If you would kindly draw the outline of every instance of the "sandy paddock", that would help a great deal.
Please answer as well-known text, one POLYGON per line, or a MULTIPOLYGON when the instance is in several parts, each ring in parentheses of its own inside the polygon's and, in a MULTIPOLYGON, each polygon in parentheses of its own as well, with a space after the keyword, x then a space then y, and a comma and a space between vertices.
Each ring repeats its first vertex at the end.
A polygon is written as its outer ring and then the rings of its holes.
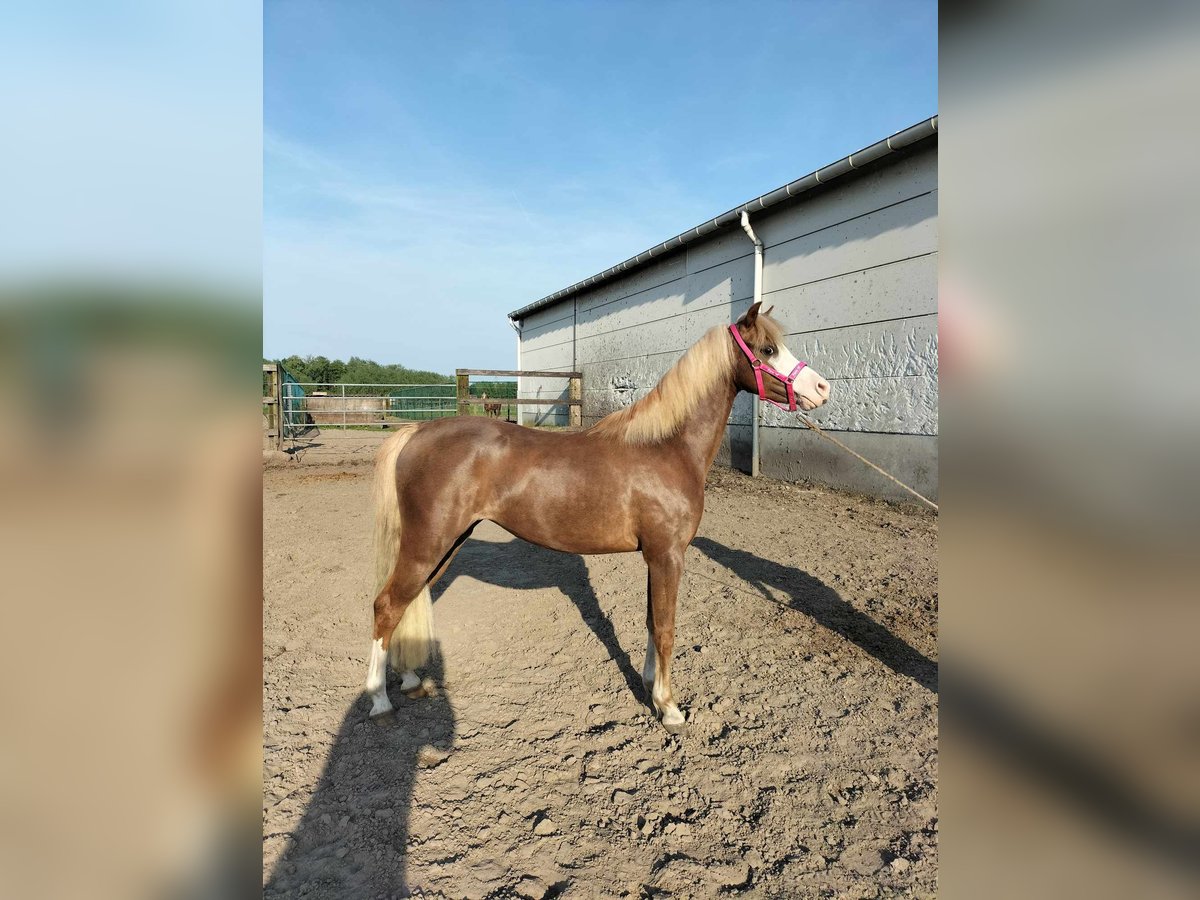
POLYGON ((844 897, 933 896, 937 887, 937 519, 924 513, 818 488, 758 480, 717 468, 710 476, 704 522, 689 552, 678 617, 673 685, 691 728, 682 739, 666 735, 643 700, 639 671, 645 648, 645 569, 638 554, 578 557, 531 547, 490 524, 481 525, 434 593, 441 654, 429 673, 442 688, 432 699, 408 700, 390 683, 398 715, 384 725, 370 722, 361 690, 369 647, 371 567, 370 452, 310 453, 304 465, 275 466, 264 471, 264 882, 267 896, 508 898, 593 897, 844 897), (764 537, 767 512, 784 521, 784 535, 764 537))

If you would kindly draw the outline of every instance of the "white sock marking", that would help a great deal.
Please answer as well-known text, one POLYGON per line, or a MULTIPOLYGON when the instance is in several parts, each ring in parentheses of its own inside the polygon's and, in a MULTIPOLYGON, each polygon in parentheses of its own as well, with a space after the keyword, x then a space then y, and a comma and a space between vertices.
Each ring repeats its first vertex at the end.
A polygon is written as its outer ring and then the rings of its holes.
POLYGON ((372 645, 365 688, 372 701, 371 716, 377 716, 391 711, 392 707, 386 691, 387 650, 382 639, 376 639, 372 645))
POLYGON ((421 685, 421 680, 417 674, 413 671, 409 670, 402 673, 400 688, 404 693, 415 689, 421 685))
POLYGON ((653 684, 655 677, 655 662, 656 652, 652 635, 648 629, 647 636, 647 650, 644 664, 642 672, 642 679, 645 684, 653 684))
POLYGON ((668 698, 667 693, 656 678, 652 693, 654 704, 661 715, 664 724, 675 725, 684 723, 684 716, 675 703, 668 698))

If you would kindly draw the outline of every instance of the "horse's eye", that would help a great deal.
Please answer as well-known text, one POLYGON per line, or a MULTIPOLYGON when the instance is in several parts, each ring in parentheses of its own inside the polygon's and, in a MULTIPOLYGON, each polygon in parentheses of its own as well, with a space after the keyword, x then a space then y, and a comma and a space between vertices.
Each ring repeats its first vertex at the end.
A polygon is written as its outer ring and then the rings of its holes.
POLYGON ((770 346, 765 346, 762 350, 763 354, 767 356, 774 355, 776 351, 774 347, 770 346))

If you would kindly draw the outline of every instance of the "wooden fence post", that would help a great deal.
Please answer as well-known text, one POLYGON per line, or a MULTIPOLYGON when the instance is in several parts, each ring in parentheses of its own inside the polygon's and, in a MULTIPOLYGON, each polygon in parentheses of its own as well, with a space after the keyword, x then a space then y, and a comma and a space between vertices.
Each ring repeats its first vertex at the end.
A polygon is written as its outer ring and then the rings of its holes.
POLYGON ((262 399, 263 404, 266 409, 265 415, 266 421, 266 435, 274 444, 277 412, 274 405, 273 379, 271 375, 272 364, 263 363, 262 368, 264 379, 264 393, 262 399))
POLYGON ((284 449, 284 442, 286 423, 286 418, 284 404, 283 381, 283 374, 282 367, 277 365, 274 377, 275 388, 276 406, 279 411, 278 422, 278 426, 277 449, 281 451, 284 449))
POLYGON ((279 364, 269 363, 264 363, 262 369, 268 376, 268 388, 269 396, 263 399, 268 408, 267 417, 268 435, 277 450, 283 450, 284 413, 282 401, 282 377, 279 364))
POLYGON ((463 370, 456 370, 456 380, 457 384, 456 395, 456 415, 469 415, 469 408, 465 401, 469 400, 469 375, 463 374, 463 370))
MULTIPOLYGON (((580 375, 569 378, 569 399, 573 401, 582 401, 582 388, 580 375)), ((571 405, 569 408, 569 420, 570 426, 578 428, 582 426, 582 405, 571 405)))

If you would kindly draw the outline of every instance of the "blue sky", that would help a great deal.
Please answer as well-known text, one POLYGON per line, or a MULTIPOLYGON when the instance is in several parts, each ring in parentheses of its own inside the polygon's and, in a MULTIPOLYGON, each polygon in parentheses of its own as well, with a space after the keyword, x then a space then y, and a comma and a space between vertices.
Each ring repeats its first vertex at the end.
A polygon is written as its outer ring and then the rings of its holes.
POLYGON ((118 284, 165 280, 216 295, 248 298, 256 304, 261 269, 262 197, 261 19, 257 5, 238 0, 175 0, 171 2, 62 0, 51 3, 8 4, 0 32, 0 98, 4 137, 0 145, 0 279, 70 279, 118 284))
POLYGON ((358 356, 450 373, 455 367, 508 368, 515 365, 515 338, 505 314, 938 111, 936 3, 515 2, 511 3, 267 2, 264 29, 264 355, 358 356))

